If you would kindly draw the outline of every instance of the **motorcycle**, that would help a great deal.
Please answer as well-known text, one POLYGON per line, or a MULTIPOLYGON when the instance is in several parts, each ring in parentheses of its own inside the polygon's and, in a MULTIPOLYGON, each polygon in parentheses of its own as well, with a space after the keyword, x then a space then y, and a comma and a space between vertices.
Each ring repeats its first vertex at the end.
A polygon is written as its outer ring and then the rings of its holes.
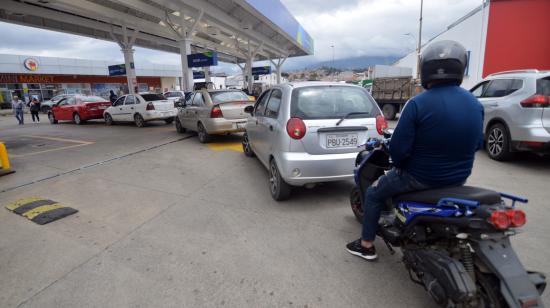
MULTIPOLYGON (((391 254, 395 253, 394 247, 399 247, 403 255, 402 260, 412 281, 424 287, 439 306, 448 307, 544 307, 540 296, 546 287, 546 279, 544 274, 525 270, 512 247, 509 238, 519 232, 519 228, 526 223, 525 212, 516 208, 516 204, 529 202, 525 198, 472 186, 460 186, 412 192, 396 196, 386 203, 386 208, 382 213, 377 234, 385 243, 391 254)), ((392 168, 389 150, 389 139, 391 135, 387 134, 385 139, 370 139, 364 146, 364 150, 358 153, 354 178, 356 185, 352 190, 350 196, 351 207, 358 221, 362 223, 363 213, 363 201, 367 188, 375 183, 379 177, 392 168)))

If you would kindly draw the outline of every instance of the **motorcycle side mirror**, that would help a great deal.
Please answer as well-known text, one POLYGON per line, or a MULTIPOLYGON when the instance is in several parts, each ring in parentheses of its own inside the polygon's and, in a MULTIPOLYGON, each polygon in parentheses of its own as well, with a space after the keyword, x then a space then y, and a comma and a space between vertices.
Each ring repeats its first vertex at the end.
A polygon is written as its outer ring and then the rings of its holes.
POLYGON ((250 105, 250 106, 245 107, 244 111, 247 113, 252 115, 253 114, 254 106, 250 105))
POLYGON ((390 128, 386 128, 383 132, 384 138, 391 138, 392 134, 393 136, 394 130, 395 129, 390 128))

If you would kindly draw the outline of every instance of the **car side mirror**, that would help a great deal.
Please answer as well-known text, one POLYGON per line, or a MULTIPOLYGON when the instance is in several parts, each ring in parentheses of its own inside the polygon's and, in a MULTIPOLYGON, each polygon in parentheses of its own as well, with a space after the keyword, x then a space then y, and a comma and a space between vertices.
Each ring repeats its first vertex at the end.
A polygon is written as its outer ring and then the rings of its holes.
POLYGON ((254 106, 250 105, 246 107, 245 106, 244 112, 248 113, 248 114, 252 115, 254 110, 254 106))

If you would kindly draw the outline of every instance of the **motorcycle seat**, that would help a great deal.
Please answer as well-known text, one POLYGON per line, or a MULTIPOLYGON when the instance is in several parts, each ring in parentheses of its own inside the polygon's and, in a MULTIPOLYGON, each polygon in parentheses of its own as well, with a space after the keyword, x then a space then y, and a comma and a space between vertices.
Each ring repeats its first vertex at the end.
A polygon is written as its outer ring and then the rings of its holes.
POLYGON ((492 190, 470 186, 457 186, 455 187, 450 187, 417 191, 398 195, 392 199, 399 201, 406 201, 430 204, 437 204, 441 198, 454 198, 477 201, 481 204, 489 205, 499 203, 501 202, 501 197, 499 193, 492 190))

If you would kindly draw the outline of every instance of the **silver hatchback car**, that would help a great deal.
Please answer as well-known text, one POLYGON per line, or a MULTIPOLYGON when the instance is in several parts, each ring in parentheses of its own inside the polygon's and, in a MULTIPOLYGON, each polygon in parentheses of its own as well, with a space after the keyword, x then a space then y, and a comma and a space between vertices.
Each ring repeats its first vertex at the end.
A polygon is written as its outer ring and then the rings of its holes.
POLYGON ((486 150, 490 158, 501 161, 511 159, 514 153, 520 151, 530 151, 541 154, 550 154, 550 71, 526 70, 497 73, 490 75, 470 90, 479 100, 484 108, 485 114, 484 125, 486 150))
POLYGON ((246 125, 246 131, 243 137, 243 148, 245 155, 251 157, 255 155, 269 171, 270 191, 274 200, 283 200, 289 197, 292 186, 301 186, 317 183, 351 179, 353 175, 354 163, 359 150, 358 146, 364 144, 368 138, 381 136, 387 124, 373 98, 362 87, 340 83, 304 82, 278 85, 262 93, 254 106, 247 107, 245 111, 251 114, 246 125))

